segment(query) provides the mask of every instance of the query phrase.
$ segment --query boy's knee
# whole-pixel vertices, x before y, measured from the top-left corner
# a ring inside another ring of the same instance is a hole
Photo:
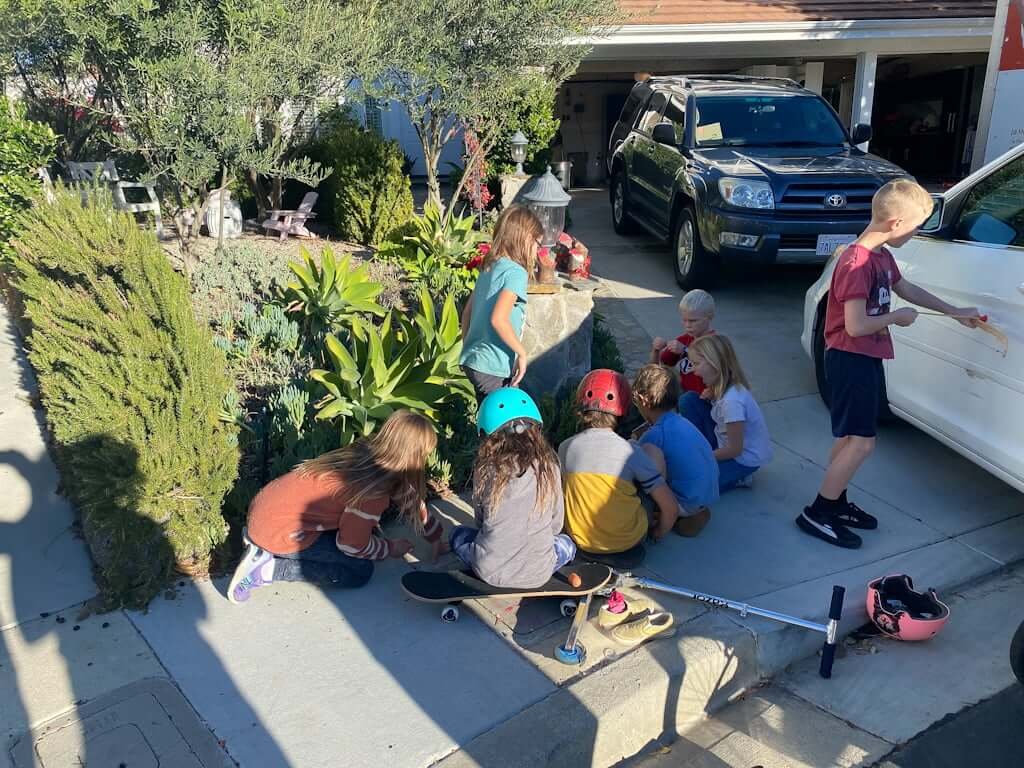
[[[876,442],[876,437],[849,436],[848,439],[847,450],[851,450],[855,451],[857,455],[864,457],[869,456],[874,450]]]

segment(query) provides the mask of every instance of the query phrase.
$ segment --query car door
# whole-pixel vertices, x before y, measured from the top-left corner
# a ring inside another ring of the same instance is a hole
[[[654,163],[655,143],[651,137],[654,126],[660,121],[667,102],[666,95],[662,92],[655,92],[649,102],[630,139],[630,203],[641,216],[649,221],[654,220],[656,208],[655,190],[658,174]]]
[[[891,327],[896,346],[896,359],[885,367],[890,402],[894,407],[968,451],[976,459],[1019,487],[1024,483],[1024,153],[1019,155],[977,182],[967,194],[946,239],[919,237],[895,253],[904,277],[956,306],[975,306],[1010,338],[1007,352],[994,337],[944,317],[921,316],[910,328]]]
[[[653,207],[651,215],[652,222],[667,232],[670,225],[672,194],[677,173],[684,160],[680,150],[685,140],[685,102],[679,95],[670,95],[659,122],[671,125],[675,135],[675,143],[672,147],[662,143],[650,142],[653,146],[651,161],[652,178],[651,197]]]

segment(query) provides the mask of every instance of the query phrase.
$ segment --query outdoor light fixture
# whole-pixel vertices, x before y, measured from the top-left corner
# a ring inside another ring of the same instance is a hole
[[[528,140],[521,131],[517,131],[510,139],[512,160],[517,164],[516,174],[520,176],[524,175],[523,163],[526,161],[526,152],[528,144]]]
[[[543,226],[542,245],[548,247],[553,246],[564,229],[566,212],[571,197],[562,187],[561,183],[553,174],[549,165],[547,171],[533,182],[522,195],[523,202],[538,218]]]

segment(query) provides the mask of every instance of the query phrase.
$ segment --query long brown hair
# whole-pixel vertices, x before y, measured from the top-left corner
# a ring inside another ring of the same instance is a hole
[[[688,349],[689,354],[695,353],[719,372],[719,378],[709,388],[715,401],[720,399],[731,386],[740,386],[750,391],[750,384],[739,362],[734,348],[731,342],[726,336],[719,334],[709,334],[692,341]]]
[[[535,510],[540,509],[552,499],[554,495],[562,493],[557,457],[544,435],[539,424],[532,421],[522,420],[497,430],[482,440],[476,456],[473,472],[474,502],[489,514],[494,510],[500,501],[509,482],[532,469],[537,482]]]
[[[395,499],[404,514],[417,521],[419,505],[426,497],[426,480],[425,465],[428,455],[436,448],[437,436],[433,424],[425,417],[408,410],[398,410],[389,417],[374,435],[304,462],[296,470],[301,476],[318,477],[329,474],[335,476],[349,501],[355,503],[364,498],[379,497],[390,497]]]
[[[543,235],[543,228],[538,218],[528,209],[520,205],[511,205],[502,212],[497,221],[490,249],[484,260],[483,268],[488,269],[499,259],[503,257],[508,258],[522,266],[531,277],[534,273],[536,252],[539,238]]]

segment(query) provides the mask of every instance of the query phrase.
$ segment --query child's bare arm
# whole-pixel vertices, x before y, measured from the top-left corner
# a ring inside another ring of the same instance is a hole
[[[472,309],[474,294],[471,293],[463,309],[460,322],[462,339],[465,339],[468,333]]]
[[[679,509],[678,502],[675,496],[667,485],[662,484],[650,491],[650,495],[658,507],[658,521],[651,534],[656,540],[661,538],[671,530],[678,517]]]
[[[713,454],[717,461],[724,461],[737,458],[742,452],[744,447],[745,425],[744,421],[726,423],[726,445],[715,450]]]
[[[845,330],[853,338],[875,334],[894,324],[906,327],[912,324],[916,320],[917,311],[912,308],[905,307],[895,311],[878,315],[868,316],[866,309],[866,298],[848,300],[843,303]]]
[[[908,302],[931,310],[949,315],[954,315],[964,326],[975,327],[980,317],[977,307],[957,307],[944,301],[930,292],[905,279],[902,279],[892,287],[896,294]]]

